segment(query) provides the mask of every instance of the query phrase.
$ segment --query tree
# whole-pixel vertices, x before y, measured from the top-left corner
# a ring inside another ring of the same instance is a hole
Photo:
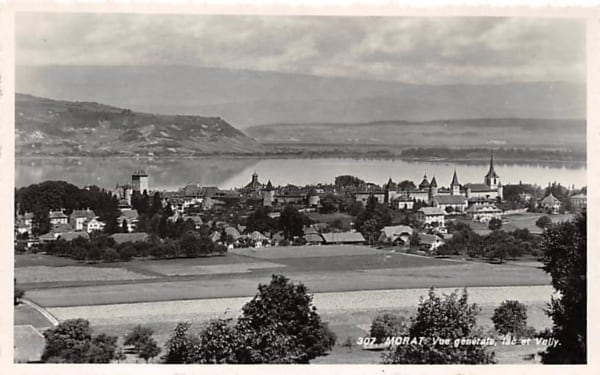
[[[385,313],[377,316],[373,319],[370,329],[370,337],[375,338],[377,343],[384,343],[386,338],[391,337],[403,336],[408,334],[408,328],[403,318],[397,315],[389,313]]]
[[[212,364],[231,363],[236,361],[234,355],[239,339],[235,327],[231,325],[231,319],[212,319],[200,334],[200,351],[198,357],[200,363]]]
[[[535,223],[535,225],[541,229],[545,229],[551,225],[552,223],[551,219],[547,216],[541,216]]]
[[[45,341],[45,347],[41,359],[44,362],[67,363],[107,363],[115,358],[117,337],[101,334],[92,338],[92,332],[88,321],[83,319],[73,319],[62,322],[57,326],[44,332]]]
[[[149,359],[153,358],[159,355],[161,350],[158,346],[157,343],[154,338],[150,337],[148,340],[143,343],[139,350],[138,355],[140,358],[144,359],[147,364],[149,360]]]
[[[295,207],[289,205],[285,206],[281,213],[279,220],[279,227],[283,232],[286,239],[291,240],[295,237],[303,235],[303,226],[307,221],[304,215],[299,212]]]
[[[135,352],[139,353],[143,345],[152,338],[153,332],[152,328],[148,327],[144,327],[140,325],[136,325],[124,338],[124,345],[129,346],[133,346]]]
[[[312,359],[323,355],[332,348],[335,342],[335,336],[321,320],[306,287],[301,283],[292,283],[284,275],[273,275],[271,282],[267,284],[259,284],[257,295],[242,308],[242,315],[239,319],[236,328],[241,343],[236,350],[236,362],[241,363],[307,363]]]
[[[491,219],[488,224],[488,228],[493,231],[495,230],[499,230],[502,226],[502,221],[499,219],[494,217],[494,218]]]
[[[162,359],[165,363],[172,364],[176,364],[197,363],[197,354],[199,350],[200,341],[197,337],[188,333],[190,326],[186,321],[185,323],[178,323],[172,335],[165,345],[166,352]]]
[[[523,304],[516,300],[504,300],[494,311],[494,313],[491,319],[497,332],[503,335],[509,334],[515,337],[522,336],[527,330],[527,307]]]
[[[400,345],[389,349],[383,354],[384,363],[391,364],[483,364],[494,363],[494,352],[488,352],[484,346],[478,345],[446,345],[432,342],[433,338],[441,338],[448,339],[452,342],[456,340],[482,337],[481,332],[476,325],[476,317],[480,309],[474,304],[468,305],[468,295],[465,288],[460,297],[454,292],[443,299],[435,294],[434,288],[430,288],[427,300],[422,298],[417,309],[416,316],[412,317],[408,337],[424,337],[429,341],[422,345],[413,344],[409,345]]]
[[[586,333],[587,315],[587,289],[586,278],[587,259],[586,255],[587,245],[587,215],[585,211],[573,220],[550,226],[544,231],[542,243],[544,270],[551,275],[553,288],[560,293],[560,297],[552,297],[547,313],[553,320],[552,335],[561,344],[554,347],[548,347],[542,355],[542,363],[553,364],[576,364],[587,363],[587,337]]]

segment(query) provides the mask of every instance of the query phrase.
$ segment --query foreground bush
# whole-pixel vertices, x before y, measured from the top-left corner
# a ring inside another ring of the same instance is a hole
[[[376,338],[376,343],[381,343],[385,342],[386,338],[391,337],[403,336],[408,334],[408,328],[405,323],[405,319],[399,316],[389,313],[385,313],[375,317],[375,318],[372,322],[370,330],[370,337]]]
[[[64,321],[54,328],[44,332],[44,336],[46,341],[44,350],[41,359],[44,362],[57,363],[108,363],[116,357],[117,341],[117,337],[103,334],[92,336],[92,331],[88,321],[83,319],[73,319]]]
[[[166,353],[163,359],[167,363],[305,363],[330,351],[335,344],[336,336],[321,319],[305,286],[301,283],[295,284],[282,275],[274,275],[270,284],[260,285],[258,294],[243,307],[241,316],[235,324],[231,321],[222,319],[212,320],[198,336],[189,333],[190,324],[184,323],[179,324],[166,345]]]
[[[494,311],[494,313],[491,319],[497,332],[503,335],[509,334],[516,337],[521,336],[527,332],[527,307],[523,304],[516,300],[505,300]]]
[[[433,338],[450,339],[451,343],[455,340],[483,337],[481,330],[476,327],[476,319],[479,309],[475,304],[468,305],[468,296],[466,288],[460,297],[454,292],[443,299],[436,295],[433,288],[431,288],[427,299],[422,299],[418,307],[416,316],[412,317],[408,335],[412,337],[424,337],[428,340],[422,344],[401,345],[388,349],[383,356],[384,363],[391,364],[481,364],[494,363],[494,353],[479,345],[461,345],[457,346],[433,343]]]

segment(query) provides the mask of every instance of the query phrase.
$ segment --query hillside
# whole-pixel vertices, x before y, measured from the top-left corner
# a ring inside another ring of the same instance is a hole
[[[254,125],[278,123],[351,123],[393,119],[412,121],[427,121],[443,119],[513,118],[542,118],[553,119],[586,118],[586,84],[559,82],[536,82],[489,84],[414,85],[395,81],[366,80],[262,71],[239,70],[171,65],[108,66],[16,66],[16,86],[18,92],[66,100],[82,100],[104,103],[143,112],[156,112],[168,114],[218,114],[241,129]]]
[[[262,125],[244,129],[247,134],[262,143],[293,145],[324,145],[328,144],[365,145],[391,145],[409,147],[505,147],[550,148],[564,148],[585,150],[586,138],[586,121],[573,119],[533,119],[519,118],[485,119],[474,119],[418,122],[410,121],[389,121],[343,124],[337,123],[287,124]]]
[[[260,144],[218,117],[183,116],[142,113],[96,103],[59,101],[25,95],[17,94],[15,105],[15,139],[17,156],[51,155],[56,156],[90,156],[203,155],[260,153],[264,150]]]

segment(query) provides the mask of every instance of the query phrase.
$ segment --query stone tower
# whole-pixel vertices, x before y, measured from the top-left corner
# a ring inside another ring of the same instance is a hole
[[[450,185],[451,191],[451,195],[460,195],[460,185],[457,176],[456,170],[454,170],[454,172],[452,180]]]
[[[270,180],[269,180],[265,188],[262,190],[263,206],[269,206],[269,207],[273,205],[274,197],[274,189]],[[253,176],[253,182],[254,180],[254,174]]]
[[[143,169],[137,169],[132,175],[132,185],[133,191],[139,191],[137,192],[142,193],[145,191],[149,192],[148,175]]]

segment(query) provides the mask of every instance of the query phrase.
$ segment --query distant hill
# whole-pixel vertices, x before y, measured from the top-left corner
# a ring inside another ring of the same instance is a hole
[[[48,155],[61,156],[116,156],[179,155],[254,154],[263,152],[262,145],[218,117],[183,116],[142,113],[91,102],[74,102],[53,100],[26,95],[17,94],[15,105],[15,128],[16,155],[21,156]]]
[[[481,118],[472,119],[418,122],[412,121],[386,121],[343,124],[335,123],[285,124],[262,125],[246,128],[245,133],[262,143],[287,144],[291,145],[316,144],[394,145],[409,147],[427,146],[442,147],[488,147],[567,148],[585,150],[586,138],[586,120],[575,119]]]
[[[447,119],[510,118],[586,119],[586,85],[561,82],[537,82],[490,84],[415,85],[392,81],[365,80],[284,73],[167,65],[148,66],[18,66],[16,70],[16,86],[18,92],[65,100],[82,100],[104,103],[143,112],[196,115],[201,114],[222,116],[241,129],[254,125],[278,123],[353,123],[392,119],[411,121],[425,121]]]

